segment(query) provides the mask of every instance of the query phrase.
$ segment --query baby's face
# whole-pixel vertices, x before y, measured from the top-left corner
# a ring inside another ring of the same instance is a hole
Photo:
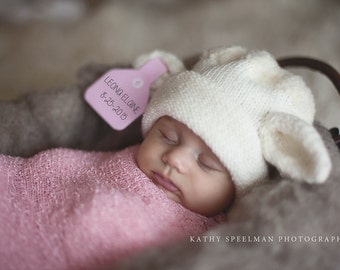
[[[193,211],[207,216],[211,216],[219,213],[232,201],[234,194],[234,187],[230,175],[227,170],[215,155],[199,136],[195,134],[185,125],[169,117],[161,117],[154,125],[147,135],[140,147],[137,156],[137,162],[139,167],[157,186],[163,190],[170,199]]]

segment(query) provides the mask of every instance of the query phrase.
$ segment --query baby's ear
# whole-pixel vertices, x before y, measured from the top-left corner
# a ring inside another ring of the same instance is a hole
[[[161,60],[166,66],[168,71],[159,78],[152,84],[152,88],[153,90],[158,88],[163,83],[165,79],[172,75],[185,71],[186,69],[183,62],[178,57],[173,54],[163,51],[157,50],[150,53],[139,56],[132,64],[134,68],[139,68],[141,67],[150,60],[157,58]]]
[[[320,135],[312,125],[295,116],[286,113],[270,112],[264,118],[259,133],[263,154],[265,159],[279,170],[281,174],[286,175],[298,181],[305,181],[309,183],[322,183],[326,181],[329,175],[332,166],[330,157]]]

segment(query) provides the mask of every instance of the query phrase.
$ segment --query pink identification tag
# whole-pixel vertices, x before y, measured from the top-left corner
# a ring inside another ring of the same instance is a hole
[[[85,93],[85,99],[89,104],[113,129],[122,130],[125,128],[140,116],[145,110],[149,100],[150,88],[151,84],[158,78],[168,70],[160,59],[152,59],[139,69],[113,69],[107,72],[89,87]]]

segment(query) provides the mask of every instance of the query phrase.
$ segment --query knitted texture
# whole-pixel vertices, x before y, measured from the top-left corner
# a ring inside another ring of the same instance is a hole
[[[315,109],[312,93],[301,78],[279,67],[274,58],[268,53],[264,51],[249,51],[241,47],[223,47],[205,52],[192,71],[185,71],[169,77],[155,92],[144,115],[142,125],[144,135],[149,130],[158,118],[167,115],[185,124],[204,140],[229,171],[235,184],[237,193],[242,194],[265,179],[268,173],[267,162],[273,163],[263,155],[265,149],[269,156],[276,156],[278,148],[268,146],[266,141],[268,137],[275,136],[276,129],[264,139],[261,135],[268,134],[264,119],[269,113],[283,113],[297,118],[310,126],[314,119]],[[298,172],[292,175],[298,179],[312,176],[311,182],[323,182],[328,176],[330,169],[330,160],[319,136],[315,130],[311,133],[317,137],[316,151],[311,154],[322,157],[321,166],[317,166],[322,172],[304,172],[316,166],[312,163],[304,170],[292,167],[292,162],[283,162],[278,164],[283,171],[290,170]],[[302,159],[301,165],[310,159],[308,155],[299,154],[300,148],[290,140],[289,147],[294,148],[292,159]],[[289,140],[291,132],[296,132],[288,128],[287,136],[282,136],[281,141]],[[288,127],[291,119],[286,120]],[[285,149],[278,149],[284,152]],[[314,178],[314,174],[319,175]],[[283,153],[281,157],[287,154]]]
[[[211,226],[216,224],[216,219],[203,217],[188,210],[171,200],[139,170],[135,162],[135,155],[138,147],[134,146],[115,154],[111,152],[85,152],[74,150],[59,149],[46,151],[28,159],[0,155],[0,181],[0,255],[1,269],[23,269],[27,270],[48,269],[93,269],[103,264],[115,262],[144,248],[175,241],[187,235],[202,233]]]

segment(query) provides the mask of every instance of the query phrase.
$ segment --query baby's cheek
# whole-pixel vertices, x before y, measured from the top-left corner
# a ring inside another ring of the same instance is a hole
[[[137,164],[140,170],[144,173],[150,178],[151,178],[152,174],[152,170],[154,170],[154,163],[155,163],[152,157],[148,156],[143,153],[137,156]]]
[[[137,158],[136,159],[137,165],[141,171],[142,170],[145,174],[146,172],[146,167],[145,160],[144,156],[145,156],[143,149],[140,148],[137,154]]]

